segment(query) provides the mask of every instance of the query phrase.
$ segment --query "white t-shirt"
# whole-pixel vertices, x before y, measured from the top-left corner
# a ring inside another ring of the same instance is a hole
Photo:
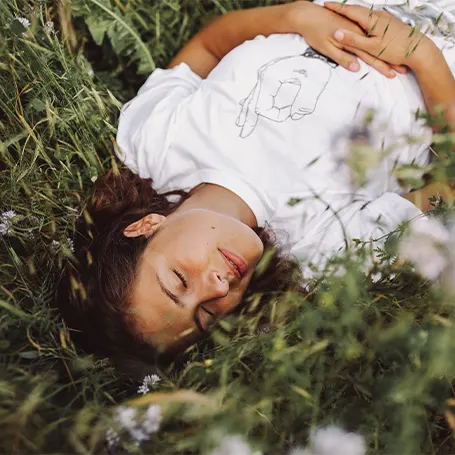
[[[252,209],[260,226],[271,225],[281,242],[304,264],[307,259],[322,267],[324,258],[341,249],[355,237],[364,240],[377,239],[394,230],[403,222],[422,214],[419,209],[398,194],[405,192],[391,172],[399,164],[427,165],[429,158],[428,147],[431,142],[431,130],[415,119],[415,112],[426,108],[416,80],[412,72],[389,80],[361,61],[361,72],[352,73],[312,50],[299,34],[278,34],[247,41],[227,54],[204,80],[183,63],[171,69],[155,69],[134,99],[125,104],[121,113],[117,139],[117,156],[134,172],[143,178],[152,178],[156,189],[161,192],[177,189],[189,190],[203,182],[220,185],[239,195]],[[367,184],[359,189],[353,187],[350,169],[346,162],[346,141],[361,128],[366,112],[375,112],[373,120],[366,132],[374,150],[368,155],[373,164],[367,174]],[[453,45],[447,52],[455,59]],[[301,265],[308,279],[310,270]],[[421,139],[410,142],[409,136]]]

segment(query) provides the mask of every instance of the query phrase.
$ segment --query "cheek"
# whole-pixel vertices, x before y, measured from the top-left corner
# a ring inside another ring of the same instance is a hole
[[[224,304],[220,305],[222,307],[219,310],[220,314],[226,314],[231,312],[237,308],[242,302],[244,293],[246,289],[237,289],[230,297],[228,302],[227,300]]]
[[[205,229],[181,231],[174,236],[168,241],[173,254],[177,259],[180,262],[186,266],[191,268],[204,270],[213,254],[216,249],[217,242],[213,234],[218,231],[210,229]]]

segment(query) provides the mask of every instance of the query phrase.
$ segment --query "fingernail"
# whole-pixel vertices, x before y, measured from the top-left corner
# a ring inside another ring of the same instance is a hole
[[[349,67],[349,68],[351,71],[355,71],[355,72],[359,70],[360,68],[360,66],[358,62],[352,62]]]
[[[392,69],[389,73],[389,76],[393,78],[396,77],[396,72],[393,70]]]
[[[340,30],[339,30],[335,32],[334,37],[336,40],[341,41],[344,39],[344,33]]]

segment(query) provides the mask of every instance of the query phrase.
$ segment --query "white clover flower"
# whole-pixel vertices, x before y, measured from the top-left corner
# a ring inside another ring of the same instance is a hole
[[[31,24],[31,23],[27,18],[21,17],[16,17],[15,19],[21,23],[25,28],[28,28]]]
[[[142,442],[147,440],[149,435],[144,430],[142,427],[136,427],[130,430],[130,436],[133,441],[138,445]]]
[[[288,455],[365,455],[366,449],[364,438],[360,435],[356,433],[349,433],[338,427],[334,426],[330,426],[312,431],[310,438],[310,448],[305,449],[297,448],[290,451]]]
[[[114,418],[116,424],[123,429],[132,430],[136,425],[136,421],[137,409],[132,407],[127,407],[121,406],[116,408]]]
[[[153,389],[161,380],[160,376],[156,374],[151,374],[153,375],[148,375],[144,377],[142,384],[139,387],[137,391],[138,394],[143,394],[143,395],[147,394],[150,390],[150,385]]]
[[[288,455],[315,455],[312,451],[307,449],[302,449],[298,448],[296,449],[292,449],[289,453]]]
[[[319,429],[313,432],[310,437],[311,443],[311,451],[318,455],[364,455],[366,451],[364,438],[360,435],[355,433],[348,433],[336,426],[327,426],[329,427]]]
[[[411,223],[410,228],[411,233],[419,235],[423,235],[432,238],[436,241],[441,243],[445,243],[450,242],[451,236],[447,228],[439,221],[433,218],[420,218]]]
[[[161,422],[161,407],[158,405],[150,405],[142,416],[138,416],[137,408],[121,406],[116,408],[114,415],[114,421],[118,430],[108,429],[106,433],[106,443],[111,448],[119,442],[122,435],[126,435],[138,446],[144,441],[148,440],[151,434],[159,430]]]
[[[142,424],[142,429],[149,434],[153,433],[158,431],[161,423],[161,407],[158,405],[150,405],[145,413],[143,417]]]
[[[210,455],[261,455],[261,452],[252,452],[251,449],[241,436],[237,435],[233,436],[225,436],[221,441],[220,445],[215,449],[208,454]]]
[[[399,246],[399,255],[402,260],[408,261],[413,263],[420,274],[430,280],[436,280],[443,272],[449,264],[450,253],[453,248],[453,244],[451,241],[451,233],[437,220],[430,218],[423,218],[414,221],[411,225],[407,236],[401,242]]]

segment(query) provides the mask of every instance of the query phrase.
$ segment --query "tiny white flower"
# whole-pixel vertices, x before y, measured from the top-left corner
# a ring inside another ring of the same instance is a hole
[[[153,375],[149,375],[145,378],[147,378],[149,384],[153,386],[157,384],[161,381],[161,377],[160,376],[156,374],[151,374]]]
[[[158,405],[150,405],[143,414],[139,416],[136,408],[121,406],[116,408],[114,414],[114,421],[116,425],[116,430],[110,429],[106,432],[106,441],[109,447],[111,447],[119,442],[121,435],[123,440],[127,437],[138,446],[144,441],[149,439],[150,435],[158,431],[161,423],[161,407]]]
[[[149,391],[150,390],[148,386],[149,385],[144,383],[140,385],[137,391],[138,394],[146,395]]]
[[[255,330],[255,334],[265,334],[269,332],[270,331],[270,327],[267,325],[263,325]]]
[[[307,449],[295,448],[296,449],[292,449],[289,453],[289,455],[315,455],[312,451]]]
[[[310,438],[311,444],[311,451],[316,455],[365,455],[366,449],[364,438],[360,435],[355,433],[348,433],[336,426],[329,426],[325,428],[318,429],[312,433]]]
[[[67,238],[67,243],[68,247],[72,253],[73,251],[74,253],[74,243],[72,239],[68,237]]]
[[[120,437],[116,431],[111,428],[109,428],[106,432],[105,437],[107,444],[110,449],[112,449],[119,443],[120,439]]]
[[[60,250],[61,246],[60,242],[56,240],[52,240],[51,244],[51,248],[52,252],[56,253]]]
[[[211,451],[209,455],[261,455],[261,452],[252,452],[251,449],[241,436],[236,435],[234,436],[225,436],[218,447],[212,451]]]
[[[431,218],[422,218],[414,221],[411,225],[408,234],[401,242],[399,246],[399,255],[402,259],[413,263],[420,274],[430,280],[436,280],[442,273],[448,265],[448,251],[451,234],[439,221]]]
[[[154,387],[161,381],[161,380],[160,376],[156,374],[151,374],[153,375],[148,375],[144,377],[141,386],[140,385],[136,393],[146,395],[150,390],[149,386]]]
[[[93,69],[89,69],[87,72],[87,74],[91,77],[95,76],[94,75],[94,73]]]
[[[44,29],[46,33],[51,33],[54,29],[54,22],[52,21],[47,21],[45,24]]]
[[[91,179],[91,180],[93,183],[96,182],[96,181],[98,177],[99,176],[94,175],[96,176],[92,176]]]
[[[423,235],[427,236],[431,238],[440,243],[446,243],[450,241],[451,237],[449,232],[445,226],[439,221],[433,218],[420,218],[412,222],[410,226],[410,231],[412,234]]]
[[[133,430],[136,425],[136,421],[137,409],[132,407],[127,407],[121,406],[116,408],[114,419],[114,421],[123,429]]]
[[[12,210],[8,210],[1,214],[0,215],[0,235],[10,235],[12,231],[12,224],[13,226],[12,220],[17,214]]]
[[[17,20],[26,28],[30,26],[31,24],[31,23],[27,18],[21,17],[16,17],[16,21]]]
[[[407,239],[402,242],[400,246],[400,253],[402,258],[413,263],[416,267],[419,273],[428,279],[434,281],[440,276],[448,264],[447,259],[435,246],[431,241],[426,241],[424,240],[420,242],[412,239]]]
[[[138,445],[142,442],[148,439],[148,433],[143,430],[145,429],[138,427],[136,427],[129,430],[130,435],[132,440]]]
[[[145,413],[143,417],[142,426],[143,430],[150,434],[158,431],[161,423],[161,407],[158,405],[150,405]]]
[[[17,215],[14,211],[15,210],[9,210],[0,215],[0,220],[3,222],[5,222],[13,218]]]

